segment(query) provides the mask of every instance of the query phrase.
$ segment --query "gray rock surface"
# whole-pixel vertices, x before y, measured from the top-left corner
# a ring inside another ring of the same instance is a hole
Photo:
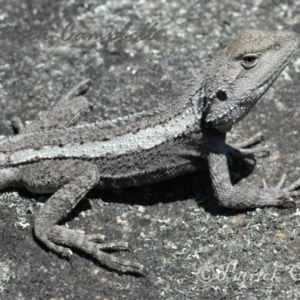
[[[122,239],[131,241],[134,253],[115,253],[121,256],[135,259],[149,268],[149,277],[141,278],[110,272],[82,253],[76,252],[72,264],[45,249],[33,236],[34,213],[47,198],[34,195],[19,189],[0,192],[0,299],[260,299],[298,299],[300,291],[295,279],[300,278],[299,211],[292,209],[267,208],[251,211],[235,211],[218,208],[212,194],[207,171],[144,187],[90,193],[66,222],[70,227],[84,230],[91,233],[100,232],[106,235],[108,241]],[[199,1],[195,4],[183,0],[170,3],[151,3],[141,0],[134,4],[129,1],[106,1],[102,5],[91,0],[85,3],[72,1],[15,1],[1,4],[0,13],[1,26],[0,39],[0,135],[12,134],[9,120],[15,115],[25,120],[32,120],[40,110],[45,109],[71,87],[85,77],[93,78],[93,85],[86,97],[94,104],[93,113],[83,116],[82,121],[92,121],[111,118],[154,107],[171,101],[184,90],[185,83],[203,63],[211,58],[240,32],[245,29],[276,30],[293,30],[300,34],[300,1],[292,1]],[[254,169],[245,163],[235,167],[232,174],[234,181],[242,179],[246,184],[259,185],[263,177],[271,184],[275,184],[283,172],[287,173],[290,183],[300,175],[299,126],[300,60],[297,54],[292,62],[248,116],[231,133],[232,140],[243,140],[262,130],[272,154],[266,158],[259,158]],[[128,33],[139,32],[149,22],[151,27],[157,22],[155,34],[152,39],[116,41],[108,44],[99,40],[70,37],[71,31],[65,27],[75,21],[74,33],[101,33],[105,35],[122,29],[131,21]],[[44,28],[48,38],[31,39],[29,35]],[[5,31],[7,24],[14,26]],[[228,268],[227,275],[221,272]]]

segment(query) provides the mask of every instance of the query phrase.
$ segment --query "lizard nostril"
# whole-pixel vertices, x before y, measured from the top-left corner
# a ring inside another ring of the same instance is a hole
[[[276,51],[280,50],[281,46],[280,44],[276,42],[273,46],[273,49]]]

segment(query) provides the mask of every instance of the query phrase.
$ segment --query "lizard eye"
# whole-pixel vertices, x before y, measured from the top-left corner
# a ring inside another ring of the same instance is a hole
[[[259,58],[257,54],[249,53],[251,54],[247,54],[242,57],[242,61],[241,62],[242,65],[245,69],[249,69],[254,68],[258,61],[258,57]]]

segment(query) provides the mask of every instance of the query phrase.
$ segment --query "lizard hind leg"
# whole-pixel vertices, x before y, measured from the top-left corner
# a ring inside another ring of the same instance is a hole
[[[54,129],[62,128],[66,128],[76,123],[79,118],[86,110],[92,106],[85,97],[81,96],[82,94],[86,92],[91,84],[91,79],[85,79],[80,82],[75,86],[65,95],[49,110],[40,112],[37,118],[27,125],[24,125],[21,120],[17,117],[12,117],[11,122],[12,126],[15,132],[21,134],[31,133]]]
[[[55,187],[55,192],[41,208],[36,217],[34,227],[35,236],[46,245],[51,250],[64,256],[70,257],[72,254],[71,247],[87,253],[108,267],[123,272],[129,272],[143,275],[143,267],[141,264],[121,259],[111,254],[103,252],[102,250],[131,250],[126,242],[103,242],[104,237],[100,234],[86,234],[81,231],[66,228],[57,224],[69,213],[86,194],[89,191],[99,182],[100,178],[98,168],[93,164],[89,162],[72,160],[70,161],[47,161],[39,162],[34,165],[24,166],[22,173],[23,176],[22,181],[26,188],[32,191],[41,193],[44,191],[53,192]],[[44,174],[40,179],[39,174]],[[38,168],[41,172],[37,173]]]
[[[261,132],[260,132],[245,141],[233,144],[229,143],[226,144],[226,149],[227,157],[229,161],[229,165],[232,165],[233,160],[236,159],[250,158],[255,159],[255,155],[262,156],[270,155],[269,154],[269,150],[267,147],[263,146],[251,148],[247,148],[249,147],[261,142],[263,138],[263,136]]]

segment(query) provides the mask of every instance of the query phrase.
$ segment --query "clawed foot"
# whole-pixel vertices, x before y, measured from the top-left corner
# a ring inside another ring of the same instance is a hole
[[[246,148],[253,145],[254,144],[261,142],[263,138],[263,136],[261,132],[259,132],[259,133],[246,140],[246,141],[234,144],[227,144],[227,156],[229,161],[229,165],[232,165],[233,160],[237,159],[248,158],[255,158],[254,155],[262,156],[266,156],[269,155],[269,151],[267,147],[263,146],[265,147]]]
[[[132,251],[127,242],[116,242],[104,243],[104,236],[100,234],[85,234],[82,232],[77,231],[68,229],[57,225],[55,225],[49,233],[48,236],[49,240],[54,243],[69,247],[73,247],[78,249],[84,252],[89,254],[95,258],[101,263],[112,269],[119,271],[123,273],[132,273],[144,276],[146,275],[146,271],[143,265],[136,262],[131,262],[131,261],[119,258],[111,254],[101,251],[103,250],[126,251]]]
[[[40,112],[35,120],[25,126],[20,119],[16,116],[11,119],[11,125],[13,130],[15,134],[23,134],[37,132],[59,128],[64,128],[69,127],[77,122],[80,116],[87,110],[92,107],[90,103],[82,95],[88,90],[91,83],[91,79],[84,79],[75,86],[65,95],[49,110]]]
[[[265,180],[263,178],[263,189],[267,191],[268,190],[274,191],[276,199],[278,202],[277,206],[278,205],[282,205],[286,207],[295,207],[296,205],[294,200],[293,197],[297,197],[300,196],[300,190],[295,190],[300,187],[300,178],[291,184],[283,188],[285,182],[287,177],[284,173],[276,186],[272,188],[269,188]]]

